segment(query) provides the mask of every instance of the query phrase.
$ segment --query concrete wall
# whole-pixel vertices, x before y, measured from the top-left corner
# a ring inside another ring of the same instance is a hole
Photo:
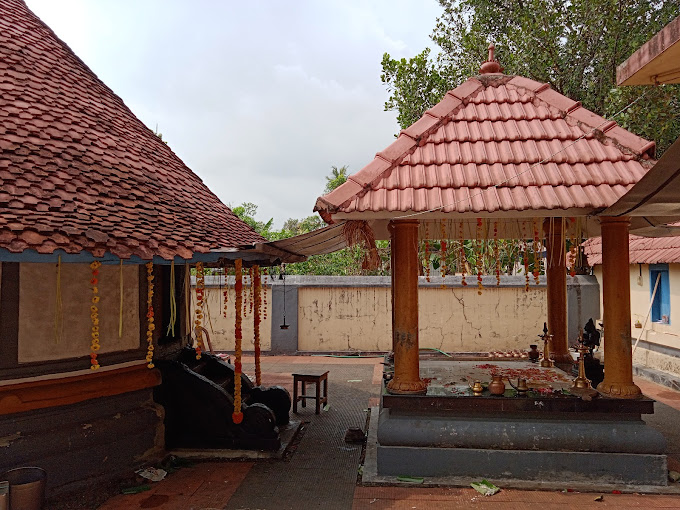
[[[205,300],[206,317],[202,324],[208,331],[213,349],[217,351],[227,351],[234,350],[235,297],[234,278],[230,277],[229,284],[225,286],[223,278],[221,287],[218,277],[206,276],[205,281],[206,285]],[[243,350],[250,351],[254,349],[253,314],[250,308],[251,295],[249,286],[244,286],[243,298],[245,314],[242,321]],[[264,310],[264,296],[266,292],[267,310],[267,318],[261,317],[260,332],[261,349],[266,351],[271,349],[271,313],[272,289],[268,286],[263,289],[263,312]],[[195,317],[196,296],[195,291],[195,278],[192,277],[191,309],[192,313],[190,322],[193,324]],[[227,290],[226,313],[225,318],[224,294]]]
[[[88,264],[62,264],[60,281],[62,306],[61,326],[55,333],[57,272],[55,264],[22,263],[20,267],[18,354],[19,363],[66,359],[89,355],[91,336],[90,300],[92,296],[90,280],[91,270]],[[99,268],[99,309],[101,354],[134,349],[140,346],[139,266],[123,266],[123,332],[119,338],[120,287],[120,267],[106,265]]]
[[[654,282],[650,282],[649,266],[645,264],[631,264],[629,274],[631,294],[631,333],[633,345],[640,337],[640,341],[633,357],[633,361],[637,368],[659,370],[680,376],[680,264],[669,264],[669,278],[671,311],[670,324],[663,324],[659,322],[652,322],[650,318],[644,328],[635,328],[636,321],[644,324],[650,302],[651,292]],[[601,266],[596,266],[593,272],[599,282],[603,282]],[[642,277],[640,286],[638,282],[640,273]]]
[[[391,302],[389,277],[321,277],[287,276],[285,298],[287,330],[279,328],[283,321],[283,283],[279,280],[270,281],[268,321],[262,325],[263,347],[278,352],[313,351],[391,351]],[[421,277],[419,295],[420,346],[447,351],[472,352],[526,348],[537,341],[547,314],[546,289],[544,280],[537,286],[532,282],[527,293],[522,276],[503,276],[499,288],[494,277],[484,277],[482,295],[478,294],[475,279],[470,279],[467,287],[461,286],[460,277],[447,277],[444,289],[440,277],[433,277],[430,283]],[[568,279],[568,298],[570,314],[570,338],[576,339],[579,326],[583,326],[589,317],[599,317],[599,288],[594,278],[580,276]],[[211,337],[217,350],[233,350],[233,304],[225,320],[218,312],[222,305],[218,280],[206,278]],[[244,350],[252,349],[252,327],[244,320]],[[230,303],[234,289],[229,289]]]

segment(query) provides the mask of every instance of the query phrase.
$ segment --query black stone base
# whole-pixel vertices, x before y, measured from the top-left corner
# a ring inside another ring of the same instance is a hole
[[[471,449],[463,448],[405,447],[377,445],[377,465],[378,475],[395,476],[438,477],[444,476],[459,477],[547,481],[601,484],[617,484],[667,486],[667,464],[665,455],[622,454],[608,453]]]

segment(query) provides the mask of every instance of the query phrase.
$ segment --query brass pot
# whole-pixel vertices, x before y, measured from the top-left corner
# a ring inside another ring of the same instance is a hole
[[[492,375],[492,381],[490,382],[488,387],[490,394],[495,395],[503,395],[505,391],[505,384],[501,375]]]
[[[482,385],[481,381],[477,380],[472,384],[468,383],[475,396],[480,396],[482,393],[484,389]]]

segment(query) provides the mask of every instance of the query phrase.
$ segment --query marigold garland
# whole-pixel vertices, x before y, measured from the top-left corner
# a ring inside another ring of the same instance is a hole
[[[267,321],[267,283],[268,279],[269,271],[267,267],[265,267],[264,270],[264,279],[262,293],[263,291],[263,319]]]
[[[253,317],[254,337],[254,346],[255,368],[256,386],[261,386],[261,369],[260,358],[261,354],[260,339],[260,318],[262,302],[261,295],[262,286],[261,285],[261,280],[260,269],[258,265],[254,265],[252,274],[255,281],[254,286],[254,313]]]
[[[196,339],[197,344],[195,349],[196,355],[196,359],[200,361],[203,348],[204,350],[203,341],[203,336],[201,328],[202,320],[204,317],[204,296],[205,290],[204,267],[202,262],[196,262],[196,287],[195,291],[196,295],[196,318],[194,322]]]
[[[92,325],[91,330],[91,355],[90,353],[91,363],[90,368],[93,370],[99,369],[100,365],[97,359],[97,353],[100,349],[100,334],[99,323],[98,304],[100,300],[98,286],[97,288],[98,282],[99,269],[102,264],[98,261],[94,261],[90,264],[92,279],[91,277],[90,283],[92,286],[92,294],[90,310],[91,312],[91,321]]]
[[[467,286],[466,278],[466,259],[464,243],[464,225],[462,220],[459,227],[460,247],[461,269],[462,277],[461,282],[462,286]]]
[[[539,253],[540,255],[539,244],[540,242],[539,237],[538,224],[536,219],[532,220],[533,224],[533,232],[534,236],[533,243],[534,267],[533,273],[535,284],[539,286],[540,272],[540,264]]]
[[[446,232],[445,221],[441,219],[440,224],[440,237],[441,235],[440,243],[441,247],[440,254],[440,273],[442,277],[442,283],[441,288],[445,288],[444,280],[446,276],[446,265],[447,247]]]
[[[494,249],[495,267],[495,271],[497,286],[500,286],[500,273],[501,265],[499,245],[498,234],[498,224],[495,220],[493,225],[494,233]]]
[[[224,275],[224,279],[223,302],[223,317],[225,318],[227,317],[228,303],[229,286],[228,275],[229,277],[226,267],[223,271]]]
[[[425,267],[425,271],[426,281],[429,282],[431,281],[430,274],[430,255],[429,232],[429,225],[426,221],[425,226],[425,236],[424,247]]]
[[[155,329],[153,303],[154,287],[153,262],[151,261],[146,264],[147,274],[147,330],[146,334],[148,343],[146,359],[148,368],[154,368],[153,357],[154,348],[153,343],[153,332]]]
[[[234,383],[234,411],[232,415],[232,419],[235,424],[239,424],[243,421],[241,387],[242,359],[242,313],[242,289],[243,285],[242,278],[242,259],[235,259],[235,326]]]
[[[481,295],[483,287],[482,280],[482,263],[483,247],[481,238],[482,220],[481,218],[477,218],[477,224],[476,237],[478,240],[479,246],[476,263],[477,268],[477,277],[478,295]]]
[[[255,275],[255,266],[251,266],[249,269],[250,286],[249,287],[249,309],[251,314],[253,313],[254,303],[254,297]]]

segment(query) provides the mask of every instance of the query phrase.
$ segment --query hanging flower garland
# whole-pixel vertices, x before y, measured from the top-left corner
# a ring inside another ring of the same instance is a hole
[[[540,244],[539,235],[538,224],[538,220],[534,219],[532,220],[533,226],[533,236],[534,234],[533,243],[534,267],[533,273],[535,284],[539,286],[540,274],[540,268],[541,264],[539,242]]]
[[[264,270],[264,279],[262,293],[263,291],[263,319],[267,321],[267,287],[269,271],[267,267],[265,267]]]
[[[226,318],[227,316],[229,287],[228,272],[226,268],[223,268],[224,278],[223,303],[223,317]]]
[[[203,348],[203,336],[201,328],[202,320],[204,317],[204,295],[205,291],[204,268],[202,262],[196,262],[196,287],[195,291],[196,295],[196,318],[194,322],[195,326],[196,344],[195,350],[196,354],[196,359],[200,361]]]
[[[424,247],[425,267],[425,271],[426,281],[429,282],[431,281],[430,276],[430,255],[429,232],[429,223],[425,222],[425,236]]]
[[[94,261],[90,264],[91,274],[92,276],[90,282],[92,286],[92,294],[90,310],[91,312],[91,321],[92,325],[91,330],[91,355],[90,353],[91,363],[90,367],[92,371],[101,368],[97,359],[97,353],[100,349],[100,332],[99,323],[98,304],[100,300],[98,286],[98,281],[99,269],[102,264],[98,261]]]
[[[254,337],[254,346],[255,368],[256,386],[261,386],[261,372],[260,357],[261,353],[260,342],[260,321],[262,300],[261,299],[261,289],[262,291],[260,269],[258,265],[254,265],[252,274],[255,281],[254,286],[254,313],[253,317]]]
[[[493,225],[494,233],[494,247],[495,269],[495,274],[496,278],[497,286],[500,286],[500,273],[501,265],[499,245],[498,234],[498,224],[495,220]]]
[[[460,247],[461,269],[462,276],[461,283],[462,286],[467,286],[466,277],[466,257],[464,243],[464,225],[462,221],[459,226]]]
[[[528,292],[529,290],[529,267],[528,248],[528,244],[526,238],[526,226],[524,221],[522,221],[521,231],[522,231],[523,260],[524,271],[525,277],[525,291]]]
[[[232,415],[232,419],[235,424],[239,424],[243,421],[241,387],[242,359],[242,313],[241,315],[243,298],[242,293],[243,282],[242,281],[242,259],[235,259],[235,345],[234,364],[235,368],[234,373],[234,411]]]
[[[445,221],[442,219],[440,222],[440,247],[441,245],[440,254],[440,273],[442,277],[442,283],[441,288],[445,288],[444,280],[446,276],[446,263],[447,249],[446,230]]]
[[[483,246],[481,238],[482,224],[482,219],[477,217],[476,237],[476,241],[478,244],[478,251],[476,260],[477,278],[478,295],[481,295],[483,287],[482,280],[482,266]]]
[[[153,332],[155,329],[153,303],[154,287],[153,262],[151,261],[146,264],[147,274],[147,330],[146,334],[148,343],[146,359],[148,368],[154,368],[153,357],[154,348],[153,343]]]
[[[253,314],[254,302],[254,297],[255,275],[255,266],[251,266],[249,269],[250,284],[249,291],[249,305],[250,313]]]

